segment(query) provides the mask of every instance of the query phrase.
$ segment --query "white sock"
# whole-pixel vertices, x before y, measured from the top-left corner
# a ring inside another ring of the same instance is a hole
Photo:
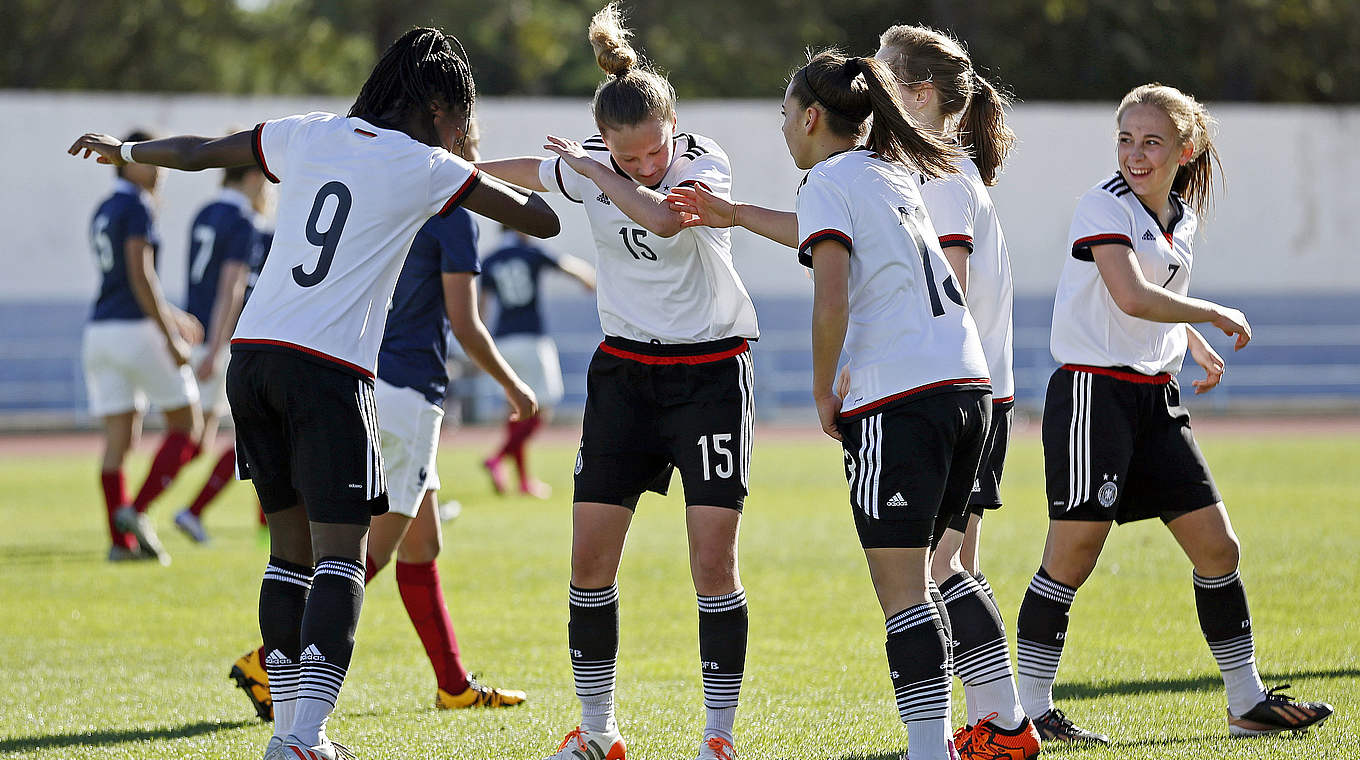
[[[295,703],[295,712],[289,734],[300,743],[309,747],[319,745],[324,734],[324,726],[333,708],[331,704],[323,700],[307,697],[299,697]]]
[[[594,732],[603,732],[615,725],[613,694],[609,693],[604,695],[581,699],[582,709],[582,715],[581,726],[584,730]]]
[[[1025,713],[1020,704],[1016,689],[1011,679],[1003,678],[986,684],[963,687],[970,706],[970,723],[976,725],[995,712],[996,716],[992,721],[998,727],[1008,730],[1016,729],[1023,721]]]
[[[705,738],[712,736],[717,736],[724,739],[730,743],[734,743],[733,729],[736,711],[736,707],[715,709],[706,707],[707,718],[704,733]]]
[[[1229,670],[1221,671],[1225,686],[1229,710],[1233,715],[1240,716],[1249,711],[1257,704],[1265,699],[1265,688],[1259,676],[1255,663],[1253,662],[1245,666]]]
[[[287,738],[293,725],[296,705],[294,698],[285,701],[273,700],[274,736],[282,740]]]
[[[950,719],[946,718],[907,722],[908,736],[908,751],[907,755],[910,760],[950,760],[948,744],[952,739],[950,732]]]
[[[1037,718],[1054,708],[1052,692],[1054,680],[1050,678],[1038,678],[1022,674],[1017,674],[1017,689],[1020,702],[1026,715],[1033,719]]]

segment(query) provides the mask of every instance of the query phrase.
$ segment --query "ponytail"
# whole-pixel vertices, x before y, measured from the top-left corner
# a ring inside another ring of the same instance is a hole
[[[808,64],[794,73],[792,94],[803,108],[817,102],[826,115],[828,128],[835,134],[857,138],[865,135],[867,122],[867,147],[889,161],[913,166],[929,177],[939,177],[957,171],[956,162],[963,156],[959,151],[928,131],[917,128],[907,114],[890,72],[884,64],[872,58],[849,58],[834,49],[822,51],[810,57]]]
[[[640,56],[627,40],[632,32],[623,26],[623,18],[617,2],[611,2],[592,17],[588,30],[588,38],[595,53],[597,65],[609,76],[597,88],[592,103],[592,112],[600,130],[625,128],[653,119],[670,122],[675,116],[675,92],[668,80],[642,61]]]
[[[995,88],[975,70],[972,70],[973,88],[971,96],[958,124],[958,141],[974,160],[984,185],[994,186],[1001,169],[1016,140],[1014,132],[1006,123],[1005,110],[1010,104],[1009,97]]]
[[[374,67],[349,112],[350,117],[362,117],[386,126],[397,126],[413,112],[428,109],[431,103],[438,101],[456,112],[463,112],[470,120],[475,97],[475,85],[465,51],[455,37],[445,35],[440,29],[416,27],[408,31],[390,45]],[[454,52],[453,45],[457,45],[459,53]]]
[[[1167,114],[1177,131],[1178,142],[1182,145],[1189,143],[1193,146],[1191,160],[1179,168],[1173,181],[1172,191],[1178,194],[1202,217],[1212,208],[1212,188],[1215,164],[1222,171],[1221,164],[1213,141],[1217,123],[1204,106],[1192,96],[1174,87],[1152,83],[1133,88],[1122,100],[1116,112],[1116,121],[1120,121],[1127,110],[1134,105],[1147,104],[1155,106]]]

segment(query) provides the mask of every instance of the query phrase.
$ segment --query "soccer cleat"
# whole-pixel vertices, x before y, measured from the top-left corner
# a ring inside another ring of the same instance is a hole
[[[174,518],[174,525],[184,533],[193,541],[197,543],[207,543],[209,538],[199,517],[186,508],[177,513]]]
[[[1053,708],[1031,721],[1042,741],[1056,741],[1086,743],[1110,744],[1109,738],[1101,734],[1077,726],[1059,709]]]
[[[236,660],[231,669],[229,675],[244,692],[261,720],[268,722],[273,722],[272,700],[268,685],[268,676],[264,666],[261,648],[251,651]]]
[[[1010,730],[1003,729],[992,722],[998,714],[992,713],[975,725],[959,729],[954,736],[954,742],[961,760],[1033,760],[1038,757],[1040,750],[1040,737],[1033,723],[1026,717],[1017,728]]]
[[[1291,687],[1286,684],[1269,689],[1263,700],[1241,716],[1228,715],[1229,735],[1241,737],[1267,735],[1290,731],[1301,732],[1312,726],[1320,725],[1332,715],[1334,710],[1331,705],[1321,702],[1299,702],[1282,691]]]
[[[457,695],[438,688],[435,706],[440,709],[460,709],[478,707],[507,707],[517,705],[527,700],[527,695],[522,691],[485,686],[477,682],[475,677],[469,677],[467,687]]]
[[[718,736],[712,736],[705,739],[701,744],[696,760],[736,760],[736,752],[732,743]]]
[[[625,760],[625,744],[617,729],[611,722],[610,728],[602,732],[587,731],[578,726],[564,737],[556,753],[545,760]]]
[[[152,556],[164,566],[168,566],[171,560],[169,555],[162,546],[148,516],[144,513],[139,512],[130,505],[124,505],[115,511],[115,525],[121,531],[132,534],[137,540],[142,552]]]
[[[544,500],[549,499],[552,494],[552,489],[550,485],[542,481],[530,478],[521,480],[519,488],[521,494],[533,498]]]
[[[290,753],[288,753],[284,744],[283,740],[276,736],[271,736],[264,752],[262,760],[289,760]],[[294,755],[293,760],[297,760]]]
[[[345,746],[334,742],[323,736],[320,744],[309,746],[291,734],[284,742],[284,757],[288,760],[357,760],[357,756]]]
[[[145,554],[138,549],[130,549],[120,545],[114,545],[109,548],[107,556],[107,561],[112,562],[135,561],[150,559],[155,558]]]

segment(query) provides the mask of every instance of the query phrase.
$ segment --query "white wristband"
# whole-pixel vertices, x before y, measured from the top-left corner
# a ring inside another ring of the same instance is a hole
[[[132,148],[139,143],[135,142],[122,142],[120,149],[120,155],[122,160],[126,163],[136,163],[132,155]]]

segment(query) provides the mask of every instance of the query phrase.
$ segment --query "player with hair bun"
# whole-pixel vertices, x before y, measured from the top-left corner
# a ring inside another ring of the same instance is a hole
[[[1045,740],[1109,743],[1107,737],[1074,724],[1054,705],[1052,689],[1067,636],[1069,614],[1076,592],[1092,572],[1112,525],[1156,517],[1164,522],[1193,565],[1192,581],[1200,626],[1226,685],[1228,733],[1240,736],[1296,731],[1325,722],[1334,709],[1322,702],[1296,702],[1278,687],[1266,690],[1257,671],[1251,618],[1239,570],[1240,548],[1221,497],[1195,439],[1176,379],[1187,351],[1207,376],[1193,382],[1197,394],[1211,391],[1223,378],[1225,362],[1191,324],[1207,322],[1235,339],[1235,351],[1247,346],[1253,331],[1240,310],[1188,296],[1197,221],[1210,205],[1214,162],[1213,121],[1204,105],[1174,87],[1149,83],[1132,89],[1117,107],[1117,171],[1086,192],[1077,203],[1054,305],[1051,352],[1060,365],[1048,384],[1042,430],[1050,524],[1040,568],[1031,581],[1019,611],[1017,642],[1020,699]]]
[[[150,164],[188,170],[257,164],[269,180],[280,183],[277,224],[271,251],[235,331],[226,387],[236,423],[239,470],[254,483],[269,522],[271,553],[260,593],[260,621],[276,725],[264,758],[336,758],[352,754],[326,737],[324,726],[334,706],[350,662],[363,596],[365,547],[371,518],[389,509],[376,417],[373,382],[386,309],[413,237],[430,216],[449,213],[459,205],[539,236],[552,236],[560,230],[556,216],[542,200],[482,176],[474,166],[450,153],[467,138],[475,93],[470,66],[453,39],[436,29],[415,27],[384,51],[347,116],[318,112],[264,122],[251,130],[216,139],[187,136],[127,144],[104,135],[85,134],[68,151],[115,165]]]
[[[566,736],[553,758],[622,760],[626,749],[614,717],[614,693],[619,624],[617,574],[627,531],[640,495],[649,488],[664,491],[674,468],[680,471],[684,485],[692,577],[698,597],[699,642],[706,721],[698,754],[699,758],[735,758],[733,727],[746,656],[747,607],[738,572],[737,549],[741,510],[746,496],[754,419],[753,370],[748,341],[759,337],[754,307],[733,265],[729,231],[685,228],[682,215],[665,202],[666,193],[678,186],[700,186],[726,198],[732,175],[727,157],[715,140],[676,131],[675,90],[628,43],[617,4],[610,4],[593,16],[588,35],[605,76],[591,104],[599,133],[582,143],[550,136],[545,147],[556,157],[508,159],[478,163],[483,171],[531,189],[553,191],[584,207],[597,245],[597,298],[604,338],[589,367],[582,439],[575,472],[569,639],[576,690],[582,705],[582,723]]]

